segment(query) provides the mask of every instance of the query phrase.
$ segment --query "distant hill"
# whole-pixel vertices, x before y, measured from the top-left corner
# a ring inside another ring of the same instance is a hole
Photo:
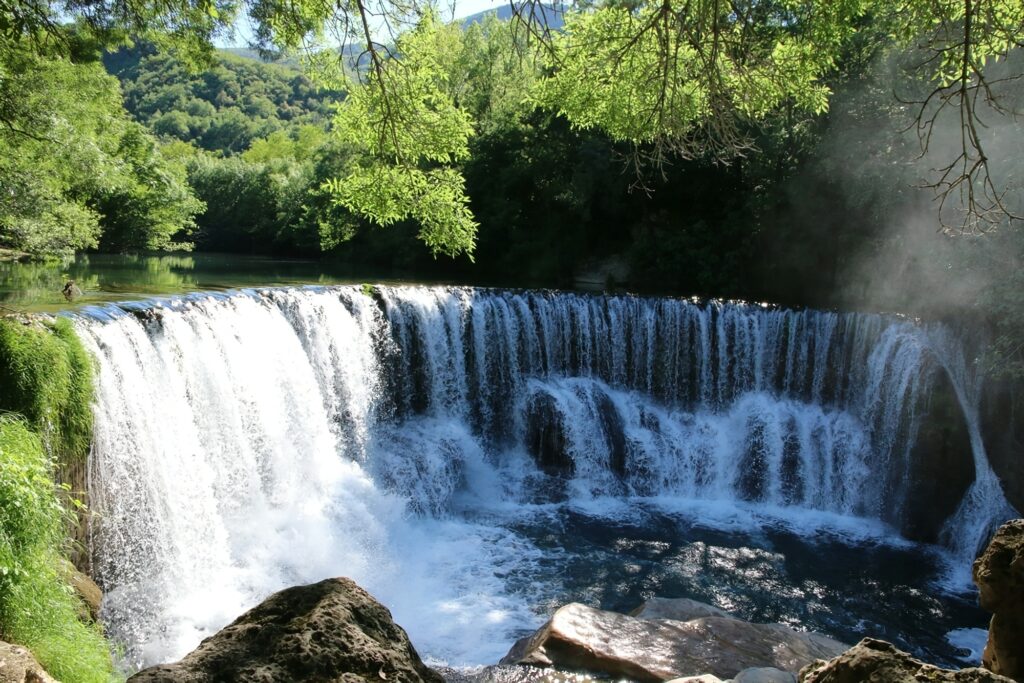
[[[560,30],[564,24],[564,14],[569,5],[557,2],[538,5],[530,18],[554,31]],[[257,61],[261,63],[279,65],[301,70],[301,64],[293,57],[286,57],[268,62],[256,49],[244,47],[221,48],[221,52],[237,57]],[[511,20],[515,13],[511,2],[492,9],[481,11],[458,20],[463,27],[482,22],[492,15],[503,21]],[[368,66],[368,57],[364,54],[365,48],[361,43],[345,45],[342,49],[347,58],[347,63],[352,64],[358,60],[360,72]]]
[[[528,18],[540,24],[546,24],[551,31],[560,31],[564,24],[564,16],[567,6],[561,3],[539,4],[533,10],[532,16],[523,15]],[[516,15],[512,4],[506,4],[499,7],[472,14],[460,20],[464,27],[476,23],[482,23],[486,17],[493,15],[504,21],[510,20]],[[531,9],[522,5],[516,5],[524,8],[524,12],[529,13]]]
[[[244,152],[253,140],[285,128],[306,124],[325,125],[332,115],[332,103],[341,99],[341,93],[320,91],[299,69],[297,63],[282,62],[266,63],[252,57],[259,57],[253,50],[235,49],[218,51],[216,66],[204,72],[191,73],[171,55],[158,53],[151,47],[144,45],[108,55],[104,60],[107,70],[120,79],[126,108],[134,117],[161,137],[183,140],[204,149],[230,155]]]
[[[158,53],[151,45],[140,44],[106,55],[103,60],[107,70],[121,81],[126,110],[160,137],[186,141],[206,150],[230,156],[244,152],[254,141],[276,131],[306,124],[326,126],[333,113],[333,104],[342,99],[343,93],[321,91],[302,73],[301,64],[294,56],[268,62],[255,49],[235,47],[218,50],[216,66],[202,73],[191,73],[170,54]],[[533,9],[533,18],[556,31],[563,26],[564,4],[545,4]],[[490,15],[508,21],[514,14],[512,5],[504,5],[460,19],[463,26],[481,23]],[[344,50],[352,62],[364,53],[361,45],[349,45]]]
[[[263,57],[258,50],[246,47],[230,47],[218,49],[219,52],[230,55],[234,57],[252,60],[265,64],[272,64],[276,66],[280,66],[301,72],[302,66],[299,60],[293,56],[287,56],[272,60],[268,60]]]

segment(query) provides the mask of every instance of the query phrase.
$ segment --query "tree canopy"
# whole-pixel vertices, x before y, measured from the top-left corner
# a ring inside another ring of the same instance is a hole
[[[991,172],[982,129],[988,117],[1012,114],[1000,101],[990,69],[1022,44],[1024,5],[1020,0],[611,0],[580,0],[565,7],[564,29],[552,33],[541,20],[547,10],[536,0],[514,5],[525,59],[540,58],[543,70],[528,94],[531,102],[564,116],[575,127],[601,130],[613,139],[634,144],[638,159],[662,163],[668,151],[674,157],[709,156],[723,162],[751,152],[759,123],[782,109],[814,114],[826,110],[831,92],[826,81],[846,49],[864,30],[893,48],[916,53],[914,68],[929,87],[919,96],[916,124],[926,152],[937,124],[948,115],[958,117],[959,144],[937,153],[930,184],[952,213],[939,211],[943,221],[971,231],[1017,216],[1005,200],[1007,189]],[[342,205],[383,225],[409,217],[421,222],[421,237],[440,253],[471,253],[476,223],[466,205],[463,180],[453,162],[463,161],[473,121],[444,88],[448,71],[437,32],[423,23],[436,21],[430,0],[347,0],[331,3],[314,0],[107,0],[93,1],[3,0],[0,46],[4,53],[27,47],[74,58],[84,44],[116,45],[138,36],[175,49],[185,64],[210,63],[212,39],[230,31],[238,16],[246,15],[255,27],[255,45],[264,51],[303,50],[311,72],[324,79],[348,77],[351,94],[336,123],[340,135],[355,136],[379,162],[353,166],[329,188]],[[160,107],[159,132],[176,137],[192,134],[188,111]],[[362,69],[345,68],[351,45],[360,45]],[[256,120],[271,111],[258,99],[245,105]]]
[[[187,188],[184,168],[160,156],[157,143],[144,127],[130,119],[122,107],[118,83],[96,62],[78,63],[21,49],[6,51],[0,61],[0,151],[0,245],[38,255],[57,255],[98,246],[102,238],[109,247],[165,248],[184,245],[173,242],[173,235],[190,231],[193,217],[202,207]]]

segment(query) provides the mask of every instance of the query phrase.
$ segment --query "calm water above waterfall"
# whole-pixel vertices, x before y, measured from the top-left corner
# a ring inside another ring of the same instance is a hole
[[[456,666],[496,662],[515,638],[539,625],[554,607],[572,600],[626,610],[652,595],[702,598],[750,619],[802,624],[851,642],[866,634],[890,639],[936,662],[951,663],[957,653],[944,637],[951,630],[985,624],[972,602],[936,587],[961,588],[973,551],[991,523],[1010,514],[977,433],[977,385],[964,351],[949,331],[883,316],[783,310],[753,305],[435,287],[326,287],[240,292],[83,310],[78,323],[100,364],[89,493],[99,518],[92,535],[95,574],[106,590],[103,616],[134,666],[176,659],[273,590],[334,575],[350,575],[387,603],[424,655]],[[972,440],[975,481],[942,532],[942,546],[916,546],[898,536],[914,483],[911,453],[919,427],[918,409],[940,372],[952,379]]]

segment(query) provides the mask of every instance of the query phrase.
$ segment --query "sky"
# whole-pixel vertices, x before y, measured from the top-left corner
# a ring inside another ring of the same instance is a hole
[[[491,9],[495,9],[508,4],[508,0],[439,0],[439,5],[444,13],[454,2],[454,14],[447,13],[449,18],[457,19]],[[234,37],[222,36],[215,41],[215,45],[220,48],[235,47],[247,47],[254,32],[247,16],[240,16],[235,25]]]

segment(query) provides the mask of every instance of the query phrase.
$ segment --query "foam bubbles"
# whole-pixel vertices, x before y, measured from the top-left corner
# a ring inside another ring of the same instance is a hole
[[[979,628],[962,628],[952,630],[946,634],[946,640],[959,651],[959,659],[966,664],[972,666],[980,666],[983,652],[988,638],[987,630]]]

